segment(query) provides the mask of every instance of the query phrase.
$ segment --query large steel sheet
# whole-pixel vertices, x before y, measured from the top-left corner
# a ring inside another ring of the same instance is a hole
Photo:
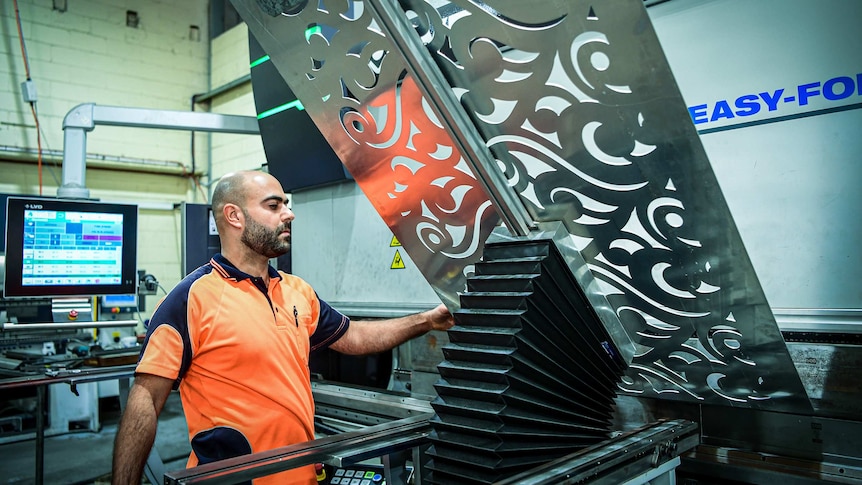
[[[480,259],[483,243],[493,228],[525,210],[532,223],[561,221],[617,316],[636,343],[636,355],[620,389],[629,394],[706,403],[810,413],[810,405],[641,1],[596,2],[569,0],[533,2],[511,1],[400,2],[403,18],[388,13],[396,4],[378,1],[281,2],[283,11],[265,13],[254,0],[234,0],[237,9],[371,202],[440,296],[453,307],[471,264]],[[469,130],[440,114],[454,95],[473,123]],[[480,137],[496,167],[489,167],[470,153],[474,137]],[[421,39],[428,51],[419,54],[400,38]],[[447,83],[437,83],[425,71],[442,71]],[[514,192],[523,207],[502,206],[509,203]]]

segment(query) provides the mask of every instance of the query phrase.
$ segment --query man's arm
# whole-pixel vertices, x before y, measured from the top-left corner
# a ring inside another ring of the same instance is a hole
[[[395,347],[413,338],[433,330],[446,331],[454,325],[454,318],[443,304],[431,310],[399,318],[376,321],[351,321],[347,331],[329,347],[339,352],[352,355],[361,355],[381,352]]]
[[[144,466],[155,439],[158,417],[173,386],[173,380],[149,374],[138,374],[131,389],[115,440],[113,456],[112,484],[121,484],[140,483]]]

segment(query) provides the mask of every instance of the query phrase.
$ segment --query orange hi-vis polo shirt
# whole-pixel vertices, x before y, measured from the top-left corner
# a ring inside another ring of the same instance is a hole
[[[309,355],[311,351],[326,347],[342,336],[349,326],[349,320],[317,297],[312,287],[300,278],[270,268],[270,283],[267,289],[263,280],[240,271],[219,254],[181,281],[156,308],[150,321],[136,371],[176,380],[188,426],[192,450],[188,467],[250,453],[264,451],[314,439],[314,406],[310,382]],[[316,483],[313,465],[255,480],[255,484]]]

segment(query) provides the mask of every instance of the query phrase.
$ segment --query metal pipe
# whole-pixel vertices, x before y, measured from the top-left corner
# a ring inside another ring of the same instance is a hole
[[[185,165],[180,161],[151,159],[93,153],[87,153],[86,158],[91,161],[112,162],[127,164],[134,164],[142,166],[146,166],[172,168],[179,172],[188,172]],[[35,161],[38,154],[38,149],[18,147],[7,145],[0,145],[0,152],[3,152],[18,155],[17,160]],[[58,160],[62,160],[63,152],[58,150],[48,150],[42,149],[43,158],[47,157]],[[20,155],[32,155],[32,157],[21,157]],[[151,173],[165,173],[155,171]],[[134,167],[137,169],[143,168],[141,167]]]
[[[93,113],[92,125],[116,126],[178,130],[188,130],[237,134],[259,134],[259,130],[256,117],[210,113],[163,110],[110,106],[103,106],[91,104]]]
[[[248,74],[243,76],[204,93],[196,94],[192,96],[192,103],[201,103],[206,102],[217,96],[249,82],[251,81],[251,76]]]
[[[24,324],[8,323],[3,323],[0,327],[3,331],[51,330],[81,329],[88,328],[107,328],[137,326],[139,320],[117,320],[115,321],[101,321],[97,322],[93,321],[79,322],[49,323],[28,323]]]
[[[86,103],[77,106],[68,112],[63,122],[64,138],[63,163],[63,181],[57,192],[58,197],[77,198],[89,198],[89,192],[85,183],[86,159],[86,132],[91,131],[98,125],[133,127],[243,134],[260,134],[256,117],[163,110],[109,106],[99,106],[93,103]]]
[[[46,386],[40,384],[37,389],[36,444],[35,484],[40,485],[43,483],[44,461],[44,442],[45,438],[44,433],[44,408],[45,392]]]
[[[86,187],[86,134],[84,129],[64,129],[64,148],[62,170],[62,184],[58,191],[57,196],[73,198],[89,198],[89,191]]]

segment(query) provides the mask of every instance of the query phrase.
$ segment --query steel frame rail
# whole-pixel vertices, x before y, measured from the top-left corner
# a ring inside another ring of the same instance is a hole
[[[398,476],[393,468],[403,462],[405,450],[415,449],[429,442],[428,436],[431,431],[429,421],[433,413],[419,415],[363,429],[268,451],[240,456],[179,471],[169,472],[164,475],[164,485],[195,484],[232,484],[315,463],[324,463],[336,466],[348,466],[373,457],[384,457],[386,483],[394,485],[406,484],[406,477]],[[414,473],[421,477],[418,461],[414,460]]]
[[[497,485],[518,485],[551,483],[560,484],[589,483],[623,483],[629,479],[659,467],[698,445],[700,441],[697,423],[684,420],[672,420],[653,423],[569,455],[501,481]]]

